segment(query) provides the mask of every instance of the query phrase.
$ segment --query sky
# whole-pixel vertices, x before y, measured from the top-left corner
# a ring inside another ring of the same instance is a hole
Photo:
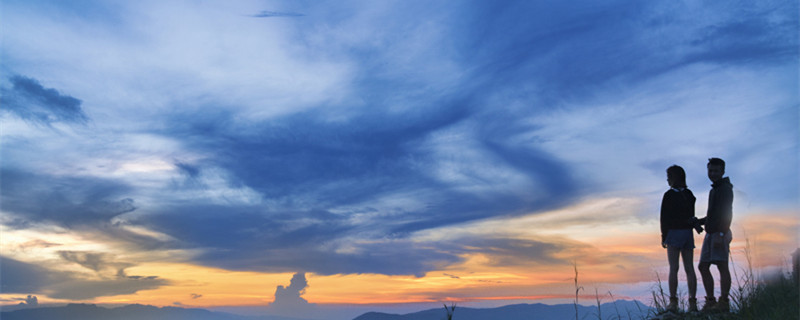
[[[197,307],[243,313],[350,319],[363,310],[396,310],[448,303],[481,307],[524,302],[573,303],[576,271],[584,300],[593,304],[596,291],[606,299],[647,299],[655,282],[666,277],[666,252],[661,248],[658,217],[661,197],[667,188],[665,169],[674,163],[686,168],[688,185],[697,197],[696,215],[705,216],[710,186],[705,167],[709,157],[722,157],[735,191],[732,253],[738,271],[750,260],[759,273],[787,269],[790,253],[799,247],[800,184],[799,5],[797,1],[303,1],[27,1],[0,1],[0,222],[0,303],[35,305],[72,302]]]

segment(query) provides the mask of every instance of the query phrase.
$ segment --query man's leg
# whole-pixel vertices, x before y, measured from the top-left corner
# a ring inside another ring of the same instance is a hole
[[[713,310],[716,304],[716,300],[714,297],[714,280],[710,271],[710,261],[712,260],[711,251],[711,244],[712,242],[711,235],[707,233],[704,239],[703,244],[701,249],[700,262],[698,265],[698,269],[701,275],[706,293],[705,303],[701,311],[707,312]]]
[[[731,278],[729,269],[727,261],[717,263],[718,269],[720,273],[720,278],[721,294],[719,300],[719,310],[724,312],[728,312],[730,308],[729,295],[731,284]]]
[[[710,271],[710,262],[700,262],[698,266],[699,271],[701,275],[703,281],[703,285],[705,289],[707,298],[711,297],[712,299],[714,296],[714,280],[712,275]]]
[[[728,262],[721,262],[717,264],[720,274],[721,297],[728,297],[731,286],[731,277],[728,265]]]

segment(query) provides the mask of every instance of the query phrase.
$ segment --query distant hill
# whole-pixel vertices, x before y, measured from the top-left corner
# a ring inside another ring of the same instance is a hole
[[[478,309],[457,307],[453,316],[453,320],[483,320],[492,319],[515,320],[552,320],[575,319],[575,306],[571,304],[550,305],[540,304],[517,304],[494,308]],[[639,319],[645,318],[649,311],[649,307],[637,301],[618,300],[614,302],[602,304],[600,309],[602,318]],[[365,313],[353,320],[442,320],[445,316],[445,311],[443,307],[403,315],[374,312]],[[597,306],[582,306],[578,305],[578,319],[597,319],[598,311]]]
[[[106,308],[91,304],[71,304],[64,306],[34,308],[0,312],[0,319],[5,320],[303,320],[273,316],[244,316],[201,309],[190,309],[174,307],[159,307],[137,304],[114,308]],[[575,307],[571,304],[552,305],[538,304],[518,304],[494,308],[474,308],[456,307],[453,320],[552,320],[575,319]],[[651,308],[637,301],[618,300],[618,301],[601,305],[601,314],[604,319],[644,319]],[[403,315],[374,312],[368,312],[352,320],[441,320],[445,318],[445,308],[438,308]],[[597,306],[578,306],[578,319],[597,319]]]
[[[174,307],[159,307],[137,304],[114,308],[105,308],[90,304],[70,304],[60,307],[48,307],[25,309],[13,311],[0,312],[0,319],[5,320],[300,320],[288,318],[266,316],[250,317],[211,311],[203,309],[189,309]]]

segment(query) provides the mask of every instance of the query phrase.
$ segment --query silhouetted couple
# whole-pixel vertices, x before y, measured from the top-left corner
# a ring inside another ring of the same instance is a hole
[[[665,192],[662,201],[660,217],[661,223],[662,245],[666,249],[670,268],[668,281],[670,300],[667,310],[678,311],[677,285],[678,281],[679,259],[682,257],[687,278],[689,293],[689,312],[698,311],[696,297],[697,281],[693,265],[694,236],[691,229],[695,229],[699,233],[703,231],[701,225],[705,225],[706,234],[703,243],[698,268],[702,277],[707,299],[701,311],[708,312],[728,312],[730,308],[729,295],[731,284],[731,278],[728,264],[730,243],[732,239],[730,228],[732,216],[733,189],[728,177],[723,177],[725,170],[725,162],[718,158],[711,158],[707,165],[708,177],[712,182],[712,188],[709,193],[709,203],[706,217],[698,220],[695,216],[695,198],[692,192],[687,188],[685,171],[680,166],[674,165],[667,169],[667,180],[671,189]],[[709,268],[712,264],[717,265],[720,275],[721,294],[718,302],[714,296],[714,280]]]

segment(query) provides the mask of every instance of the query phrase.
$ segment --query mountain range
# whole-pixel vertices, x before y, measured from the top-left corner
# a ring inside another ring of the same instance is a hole
[[[610,303],[601,304],[599,315],[597,306],[587,306],[577,305],[577,312],[574,304],[547,305],[539,303],[535,304],[520,304],[510,305],[494,308],[468,308],[456,307],[453,316],[453,320],[491,320],[495,319],[510,320],[553,320],[574,319],[577,315],[577,319],[644,319],[652,309],[638,301],[618,300]],[[443,307],[403,315],[374,312],[368,312],[352,320],[441,320],[446,318],[446,312]]]
[[[174,307],[159,307],[136,304],[113,308],[106,308],[91,304],[69,304],[65,306],[32,308],[0,312],[0,319],[5,320],[304,320],[300,319],[271,316],[244,316],[220,312],[214,312],[203,309],[193,309]]]
[[[159,307],[136,304],[113,308],[107,308],[91,304],[69,304],[65,306],[31,308],[0,312],[0,319],[7,320],[303,320],[303,319],[268,316],[245,316],[199,309],[191,309],[175,307]],[[652,309],[638,301],[618,300],[600,305],[599,313],[597,306],[585,306],[569,304],[552,305],[540,304],[517,304],[494,308],[478,308],[456,307],[453,317],[454,320],[490,320],[494,319],[513,320],[558,320],[575,318],[576,314],[578,319],[597,319],[599,314],[601,318],[626,319],[643,319]],[[437,308],[406,314],[393,314],[377,312],[367,312],[352,320],[438,320],[445,319],[446,315],[444,308]]]

